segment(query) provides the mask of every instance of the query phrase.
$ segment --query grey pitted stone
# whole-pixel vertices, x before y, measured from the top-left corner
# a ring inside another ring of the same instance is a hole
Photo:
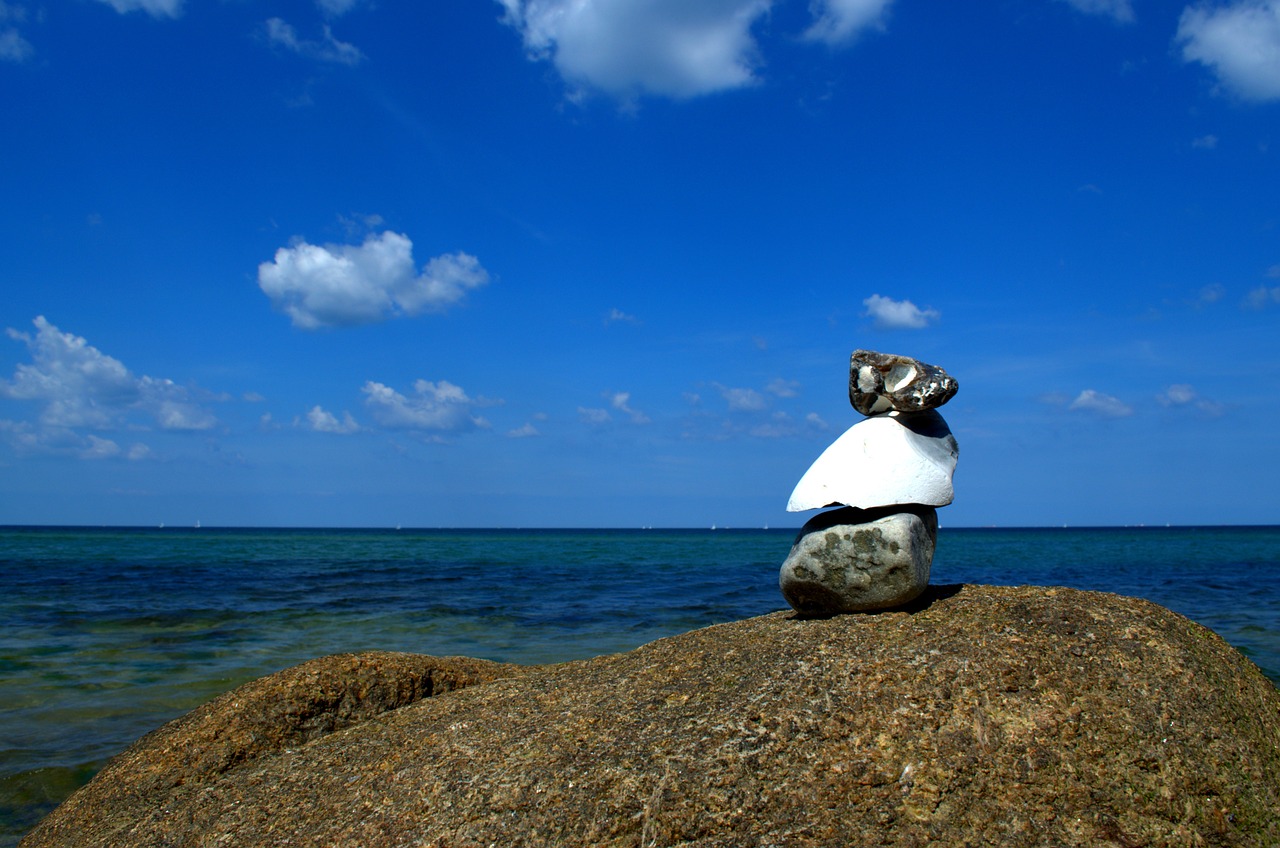
[[[911,357],[859,349],[851,354],[849,390],[851,403],[856,410],[868,416],[891,410],[914,412],[937,408],[949,401],[958,391],[958,382],[944,370]]]
[[[788,603],[802,615],[823,615],[894,608],[917,598],[927,586],[937,537],[937,511],[930,507],[913,506],[865,510],[847,507],[818,514],[803,526],[780,572],[780,588]]]

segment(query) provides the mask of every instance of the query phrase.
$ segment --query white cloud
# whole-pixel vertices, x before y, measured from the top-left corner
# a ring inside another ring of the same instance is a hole
[[[799,393],[800,383],[794,380],[786,380],[782,378],[775,378],[766,386],[766,390],[778,397],[785,398],[792,398],[797,397]]]
[[[1136,20],[1130,0],[1064,0],[1070,5],[1079,11],[1084,13],[1109,17],[1120,23],[1130,23]]]
[[[434,382],[420,379],[415,382],[413,396],[406,396],[381,383],[369,380],[362,389],[366,405],[379,423],[390,428],[420,431],[427,433],[458,433],[489,427],[489,422],[474,413],[477,408],[494,402],[469,397],[461,387],[444,380]]]
[[[260,264],[258,271],[259,286],[277,308],[289,315],[294,325],[306,329],[375,323],[394,316],[442,311],[462,300],[468,291],[487,284],[489,275],[475,257],[460,252],[432,258],[419,274],[415,269],[410,238],[387,230],[380,235],[369,235],[361,245],[312,245],[305,242],[277,250],[273,261]]]
[[[1089,413],[1104,417],[1118,418],[1132,415],[1134,410],[1116,397],[1104,394],[1090,389],[1081,392],[1068,407],[1069,410]]]
[[[1226,408],[1219,402],[1200,397],[1193,387],[1188,384],[1172,384],[1164,391],[1157,395],[1157,400],[1162,406],[1171,407],[1192,407],[1208,415],[1215,416],[1222,415]]]
[[[562,78],[575,88],[600,90],[624,98],[642,94],[686,98],[746,86],[755,83],[756,45],[750,29],[769,9],[773,0],[650,0],[642,3],[629,0],[499,0],[506,9],[505,22],[519,30],[531,59],[552,61]]]
[[[604,323],[607,325],[612,323],[621,322],[629,323],[637,325],[641,323],[635,316],[624,312],[614,307],[606,317]]]
[[[1220,301],[1226,295],[1226,288],[1219,283],[1213,283],[1202,288],[1198,295],[1198,303],[1203,305],[1212,304]]]
[[[816,20],[805,33],[806,38],[832,44],[846,43],[866,29],[882,28],[884,16],[892,0],[813,0],[810,7]]]
[[[360,431],[360,427],[349,412],[345,412],[341,421],[332,413],[325,410],[317,404],[307,413],[306,420],[311,429],[317,432],[345,435]]]
[[[940,319],[940,312],[931,308],[921,309],[909,300],[897,301],[877,294],[864,299],[863,304],[866,308],[864,315],[874,318],[877,327],[896,329],[916,329],[923,328]]]
[[[122,14],[134,11],[144,11],[156,18],[166,17],[177,18],[182,14],[183,0],[99,0]]]
[[[336,40],[327,24],[322,27],[322,39],[317,40],[300,39],[294,27],[280,18],[269,18],[265,24],[267,37],[270,42],[301,56],[315,60],[355,66],[365,58],[361,51],[352,44]]]
[[[1210,134],[1195,138],[1192,142],[1192,147],[1196,149],[1204,149],[1209,150],[1216,149],[1219,140],[1217,136]]]
[[[10,27],[0,28],[0,61],[24,62],[34,54],[34,47],[21,34],[16,28]]]
[[[140,414],[165,430],[207,430],[216,424],[214,417],[191,400],[190,393],[170,380],[134,375],[119,361],[90,346],[84,338],[60,331],[41,315],[33,322],[38,331],[33,335],[8,329],[9,338],[25,343],[31,353],[32,363],[18,366],[11,380],[0,380],[0,396],[44,404],[39,421],[46,428],[74,429],[78,428],[105,429],[137,424],[133,417]]]
[[[346,13],[358,5],[359,0],[316,0],[316,6],[324,13],[332,17],[337,17]]]
[[[629,406],[630,396],[630,392],[618,392],[609,396],[613,408],[627,415],[635,424],[645,424],[650,423],[650,418],[644,413]]]
[[[1176,39],[1182,46],[1183,60],[1190,62],[1199,62],[1212,68],[1220,81],[1242,98],[1262,101],[1280,98],[1280,0],[1241,0],[1226,5],[1185,7],[1180,18]]]
[[[528,422],[522,426],[508,431],[507,436],[511,438],[523,438],[536,437],[541,435],[532,423]]]
[[[584,422],[595,425],[600,425],[611,421],[612,417],[607,410],[599,408],[587,408],[579,406],[577,410],[580,417]]]
[[[756,390],[749,388],[738,388],[725,386],[717,383],[715,386],[732,411],[760,411],[767,407],[766,399]]]
[[[0,26],[0,61],[24,62],[35,54],[34,47],[23,36],[16,26]],[[0,24],[21,24],[27,20],[27,11],[25,7],[0,1]]]

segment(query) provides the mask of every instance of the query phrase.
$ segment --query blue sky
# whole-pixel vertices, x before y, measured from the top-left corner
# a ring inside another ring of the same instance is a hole
[[[859,418],[847,401],[848,354],[859,347],[912,355],[948,369],[961,391],[942,411],[961,444],[955,502],[939,514],[943,526],[1280,523],[1280,446],[1280,0],[1236,0],[1208,5],[1117,0],[1028,0],[967,4],[890,0],[314,0],[0,0],[0,288],[0,523],[444,526],[798,526],[807,516],[783,511],[792,487],[824,447]]]

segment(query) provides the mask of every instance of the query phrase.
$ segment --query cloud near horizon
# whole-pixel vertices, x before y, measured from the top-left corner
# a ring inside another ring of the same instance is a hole
[[[461,387],[444,380],[436,382],[420,379],[415,382],[413,396],[406,396],[379,382],[368,380],[362,390],[365,395],[365,403],[373,416],[383,427],[414,431],[434,436],[438,434],[453,434],[489,428],[489,422],[474,412],[477,408],[499,402],[469,397]]]
[[[1188,62],[1198,62],[1211,68],[1224,87],[1246,100],[1265,101],[1280,99],[1280,0],[1239,0],[1225,5],[1201,5],[1185,8],[1180,17],[1175,41],[1181,45],[1183,59]]]
[[[1116,397],[1089,389],[1085,389],[1067,407],[1069,411],[1085,412],[1106,418],[1116,418],[1132,416],[1134,409]]]
[[[18,364],[11,380],[0,379],[0,397],[40,404],[39,429],[13,421],[6,429],[19,445],[30,449],[45,448],[57,451],[87,451],[94,457],[121,454],[112,441],[77,430],[156,429],[171,431],[205,431],[217,425],[215,417],[192,400],[190,391],[168,379],[134,375],[123,363],[92,346],[83,338],[60,330],[41,315],[33,320],[35,334],[8,329],[8,337],[27,346],[32,358],[31,364]],[[138,459],[146,453],[145,446],[135,445],[127,455]]]
[[[426,312],[441,312],[461,301],[468,292],[489,283],[489,275],[474,256],[461,252],[434,257],[417,273],[413,258],[411,240],[405,235],[389,231],[368,236],[361,245],[313,245],[302,241],[291,247],[278,249],[273,260],[258,265],[259,286],[276,308],[289,315],[294,325],[307,330],[377,323],[397,316],[411,316]]]

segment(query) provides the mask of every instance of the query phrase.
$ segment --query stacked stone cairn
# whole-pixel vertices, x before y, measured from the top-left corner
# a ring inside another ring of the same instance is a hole
[[[795,512],[836,506],[805,523],[780,571],[780,587],[788,603],[802,615],[817,616],[892,608],[914,600],[927,588],[938,528],[936,508],[953,502],[953,474],[958,456],[958,444],[937,409],[957,394],[958,383],[942,369],[910,357],[858,349],[851,355],[849,393],[853,408],[866,417],[847,430],[821,454],[796,485],[786,509]]]

